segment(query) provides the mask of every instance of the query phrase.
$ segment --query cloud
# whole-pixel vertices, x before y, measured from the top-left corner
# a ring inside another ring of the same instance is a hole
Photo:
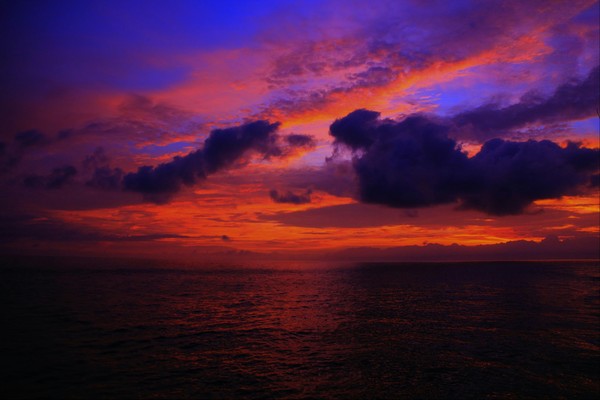
[[[487,104],[452,116],[443,123],[449,125],[453,136],[480,141],[495,137],[502,136],[513,130],[534,124],[557,124],[563,122],[588,118],[597,114],[600,103],[600,80],[599,67],[595,66],[584,79],[571,79],[558,86],[551,95],[545,97],[533,91],[523,95],[519,102],[503,108],[495,104]],[[331,127],[331,135],[337,138],[338,132],[343,132],[344,138],[343,142],[353,150],[371,143],[374,139],[364,132],[373,132],[367,128],[369,124],[377,121],[379,114],[372,111],[361,109],[349,114],[346,119],[337,121]]]
[[[68,223],[51,217],[38,215],[26,214],[0,214],[0,243],[11,243],[23,239],[30,240],[53,241],[84,242],[112,241],[117,242],[127,241],[131,242],[142,241],[153,241],[168,238],[188,238],[184,235],[155,233],[131,235],[132,234],[116,234],[108,232],[103,232],[97,229]]]
[[[379,113],[366,110],[357,110],[332,124],[329,131],[335,139],[335,144],[349,147],[354,152],[353,167],[358,178],[359,196],[363,202],[402,208],[412,208],[459,202],[461,208],[478,210],[493,215],[521,214],[533,201],[580,193],[582,187],[591,185],[593,176],[599,169],[600,153],[598,149],[583,148],[580,144],[570,143],[565,149],[550,141],[538,141],[516,142],[494,139],[485,143],[480,152],[471,158],[462,152],[456,141],[448,136],[452,126],[422,115],[412,115],[399,122],[378,119]]]
[[[350,76],[350,80],[354,81],[354,85],[357,87],[377,87],[384,86],[393,82],[398,76],[399,72],[389,67],[375,66],[356,74]]]
[[[292,134],[285,136],[284,140],[291,146],[295,147],[299,147],[309,149],[315,147],[315,142],[313,137],[309,135],[299,134]]]
[[[560,240],[555,236],[548,236],[540,242],[524,240],[509,241],[504,243],[470,246],[454,244],[450,245],[430,244],[419,246],[404,246],[380,249],[369,247],[350,248],[336,252],[330,252],[325,256],[333,259],[346,259],[354,261],[361,260],[370,261],[390,261],[394,260],[411,261],[447,261],[451,260],[462,261],[472,260],[476,261],[489,260],[554,260],[565,259],[569,260],[584,259],[598,259],[598,237],[593,235],[580,235],[569,239]]]
[[[63,141],[72,139],[81,132],[71,129],[65,129],[58,132],[54,135],[49,135],[37,130],[33,129],[31,130],[17,132],[11,141],[0,143],[0,171],[6,172],[19,164],[23,159],[25,155],[33,152],[38,151],[38,154],[48,155],[47,151],[43,154],[45,148],[54,146],[54,150],[58,149],[56,145]],[[95,153],[84,160],[84,169],[88,169],[88,164],[92,162],[98,162],[103,150],[99,153]]]
[[[29,175],[23,179],[23,183],[30,188],[35,188],[58,189],[62,187],[67,183],[70,182],[77,173],[77,169],[70,165],[54,168],[50,174],[46,175]]]
[[[363,109],[359,109],[352,112],[345,117],[337,120],[330,126],[330,135],[336,139],[336,143],[341,143],[349,147],[353,150],[370,147],[376,140],[378,128],[381,124],[379,120],[380,113],[373,111]]]
[[[37,145],[43,143],[47,141],[46,135],[36,130],[30,130],[26,131],[20,132],[15,135],[14,139],[17,144],[19,148],[25,148]]]
[[[50,141],[48,137],[43,133],[37,130],[27,130],[15,134],[13,140],[9,142],[0,142],[0,172],[5,172],[16,166],[21,160],[24,154],[32,148],[42,145],[48,144]]]
[[[528,93],[517,103],[504,108],[499,108],[495,105],[489,104],[456,115],[451,119],[457,128],[457,134],[464,137],[485,138],[532,123],[553,123],[587,118],[595,115],[600,105],[600,70],[598,66],[591,70],[586,78],[580,81],[572,80],[561,85],[547,99],[533,93]]]
[[[118,168],[111,168],[109,164],[109,159],[102,147],[97,147],[94,152],[83,160],[83,168],[88,171],[92,170],[92,175],[90,179],[86,181],[86,185],[90,187],[106,190],[116,190],[120,189],[122,180],[124,173],[122,169]]]
[[[400,122],[376,119],[379,114],[368,110],[357,110],[346,117],[336,121],[331,126],[331,133],[337,142],[348,146],[357,153],[353,165],[359,180],[359,191],[361,200],[368,203],[381,204],[404,208],[421,207],[454,202],[457,198],[457,190],[469,183],[468,157],[458,149],[456,142],[447,136],[448,127],[436,123],[422,116],[412,116]]]
[[[123,170],[119,168],[111,168],[106,166],[104,167],[100,167],[94,170],[92,177],[87,182],[86,180],[86,185],[92,187],[105,190],[116,190],[120,188],[121,184],[124,174]]]
[[[88,170],[92,170],[107,165],[109,161],[109,159],[103,147],[99,146],[94,151],[92,154],[84,158],[83,162],[82,162],[84,169]]]
[[[54,145],[67,140],[72,143],[107,142],[117,143],[123,147],[134,144],[141,147],[145,145],[162,145],[171,143],[177,140],[196,140],[202,127],[201,117],[197,114],[145,96],[135,95],[129,95],[116,106],[112,116],[106,116],[98,115],[90,120],[82,121],[82,125],[77,125],[61,129],[51,135],[35,130],[30,130],[17,133],[9,142],[15,150],[44,145]]]
[[[202,164],[203,156],[201,151],[195,151],[183,157],[176,157],[170,162],[158,165],[157,167],[145,166],[138,168],[137,172],[126,174],[123,180],[123,187],[127,190],[138,192],[144,194],[145,199],[158,203],[164,203],[168,201],[172,195],[180,190],[182,184],[189,186],[195,184],[197,180],[205,178],[204,169]]]
[[[513,142],[497,139],[492,139],[484,144],[479,153],[470,160],[471,168],[476,172],[472,187],[468,188],[461,193],[462,207],[477,209],[490,214],[501,215],[521,213],[533,201],[541,199],[558,198],[564,195],[578,194],[579,188],[592,185],[592,175],[599,167],[600,151],[581,147],[577,144],[570,142],[565,149],[548,140],[541,141]]]
[[[181,157],[175,157],[172,161],[155,166],[142,166],[135,172],[125,175],[122,186],[127,190],[142,193],[146,199],[158,203],[166,203],[183,185],[191,186],[205,180],[207,176],[226,169],[241,165],[247,160],[246,156],[250,153],[256,153],[267,159],[274,157],[284,157],[298,147],[304,147],[310,142],[301,135],[295,135],[286,137],[282,140],[276,133],[280,123],[272,123],[260,120],[229,128],[213,130],[204,143],[204,147]]]
[[[266,158],[273,156],[278,156],[282,154],[282,150],[277,143],[278,138],[275,133],[279,126],[279,123],[270,123],[267,121],[260,120],[236,127],[213,130],[205,142],[201,153],[203,166],[206,174],[211,174],[228,167],[240,160],[246,151],[253,150],[261,154]]]
[[[274,95],[265,107],[265,115],[292,115],[342,109],[343,114],[351,109],[349,98],[357,99],[364,107],[389,101],[396,105],[401,101],[408,107],[411,102],[406,96],[424,86],[431,90],[436,80],[451,81],[456,78],[455,74],[468,76],[470,88],[482,67],[489,67],[499,82],[500,91],[522,90],[520,86],[506,83],[514,78],[515,72],[529,76],[545,76],[535,84],[542,87],[594,65],[597,55],[597,23],[583,23],[578,15],[591,8],[589,2],[581,1],[549,5],[539,0],[527,2],[507,1],[486,3],[472,2],[428,2],[426,6],[418,2],[395,1],[371,2],[360,0],[348,8],[344,2],[326,2],[330,5],[339,3],[334,12],[315,12],[308,18],[303,12],[283,17],[286,22],[285,32],[268,24],[262,36],[273,56],[266,80]],[[563,45],[567,36],[578,44]],[[500,72],[505,65],[510,65],[511,72]],[[560,31],[566,26],[574,30],[568,33]],[[283,19],[275,18],[277,27]],[[369,9],[368,14],[357,10]]]
[[[311,202],[311,198],[312,190],[308,189],[305,193],[301,194],[296,194],[290,191],[286,191],[285,193],[281,193],[276,190],[270,190],[269,194],[272,200],[277,203],[305,204]]]
[[[409,211],[414,213],[414,210],[401,210],[383,206],[360,203],[353,203],[305,209],[305,210],[280,212],[275,214],[266,214],[260,217],[267,221],[272,220],[286,225],[303,227],[308,228],[361,228],[374,227],[388,225],[398,225],[412,223],[412,219],[409,215]],[[420,226],[424,224],[424,219],[420,217],[419,222]],[[439,216],[436,216],[435,221],[439,222]],[[445,215],[446,221],[449,217]]]

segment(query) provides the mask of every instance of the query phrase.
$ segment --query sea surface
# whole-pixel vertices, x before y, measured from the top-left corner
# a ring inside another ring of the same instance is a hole
[[[0,268],[0,296],[2,300],[1,381],[0,393],[3,398],[200,398],[204,399],[243,398],[458,398],[558,399],[597,398],[600,392],[600,268],[598,262],[393,263],[336,264],[332,263],[214,266],[119,261],[56,259],[31,262],[5,261]]]

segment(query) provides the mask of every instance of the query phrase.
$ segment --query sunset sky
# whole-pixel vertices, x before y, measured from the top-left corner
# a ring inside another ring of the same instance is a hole
[[[206,259],[249,256],[314,257],[336,254],[368,255],[377,250],[423,246],[423,254],[465,246],[511,252],[520,245],[565,249],[564,257],[581,248],[585,256],[599,252],[599,3],[595,1],[359,1],[182,1],[37,1],[2,2],[0,15],[2,87],[0,99],[0,252],[22,254],[163,257]]]

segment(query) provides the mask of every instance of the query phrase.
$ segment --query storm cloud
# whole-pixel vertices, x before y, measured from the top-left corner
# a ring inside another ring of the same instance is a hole
[[[583,187],[592,185],[593,177],[599,170],[600,153],[598,149],[585,148],[574,142],[563,148],[549,140],[518,142],[495,139],[485,142],[479,153],[470,158],[462,151],[456,141],[449,136],[452,125],[421,115],[412,115],[399,122],[379,119],[379,113],[367,110],[357,110],[336,121],[330,126],[330,133],[335,139],[335,143],[350,148],[353,152],[353,167],[358,179],[359,199],[366,203],[381,204],[401,208],[423,207],[458,202],[461,208],[478,210],[493,215],[521,214],[534,201],[579,193]]]

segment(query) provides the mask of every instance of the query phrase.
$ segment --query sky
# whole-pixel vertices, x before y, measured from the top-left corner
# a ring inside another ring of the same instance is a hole
[[[5,254],[161,257],[201,260],[257,258],[431,259],[598,258],[600,213],[599,91],[599,4],[595,1],[363,1],[230,1],[110,1],[3,1],[0,6],[0,82],[0,251]]]

